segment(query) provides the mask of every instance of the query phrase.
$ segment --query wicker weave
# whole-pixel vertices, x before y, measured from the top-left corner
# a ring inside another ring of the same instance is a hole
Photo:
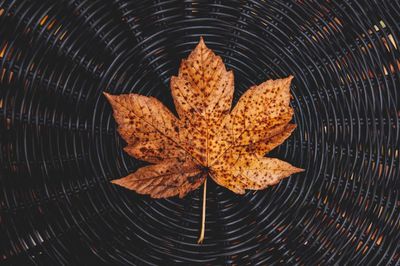
[[[181,1],[95,0],[18,0],[0,2],[0,211],[0,263],[15,265],[94,265],[109,264],[142,265],[202,264],[217,265],[344,265],[400,265],[400,170],[399,163],[400,131],[400,4],[398,0],[255,1],[189,0]],[[274,187],[240,196],[208,182],[206,239],[204,245],[197,245],[201,216],[201,190],[196,190],[183,199],[176,198],[155,200],[110,184],[109,180],[126,175],[144,164],[122,152],[124,143],[117,133],[110,107],[102,95],[102,91],[117,93],[136,92],[157,97],[173,110],[168,79],[177,73],[180,61],[193,49],[200,36],[223,58],[228,68],[235,72],[235,101],[250,86],[271,78],[295,75],[292,89],[295,121],[299,126],[291,138],[270,154],[307,170],[303,173],[289,178]]]

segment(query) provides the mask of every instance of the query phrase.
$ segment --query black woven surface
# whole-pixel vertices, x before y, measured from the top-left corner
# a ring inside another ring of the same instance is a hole
[[[316,265],[346,264],[353,265],[400,265],[399,133],[400,3],[392,0],[372,1],[220,1],[126,1],[122,0],[104,1],[1,1],[0,8],[0,209],[0,263],[19,265],[155,264],[160,265],[202,263],[212,265]],[[169,88],[169,78],[176,73],[180,62],[196,44],[200,36],[223,58],[228,68],[235,72],[235,101],[249,86],[271,78],[295,75],[292,89],[295,120],[299,127],[286,143],[272,152],[272,156],[284,159],[307,170],[265,190],[239,196],[209,182],[206,237],[204,245],[196,245],[200,224],[201,190],[196,190],[183,199],[154,200],[112,185],[108,181],[125,175],[143,165],[123,152],[124,143],[117,133],[111,110],[100,92],[136,92],[157,97],[173,110]]]

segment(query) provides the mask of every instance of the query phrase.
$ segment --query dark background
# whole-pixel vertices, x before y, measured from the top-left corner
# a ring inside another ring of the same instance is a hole
[[[95,1],[20,1],[0,1],[0,263],[7,265],[113,264],[138,265],[150,264],[167,265],[178,263],[220,265],[333,265],[398,265],[400,260],[399,137],[400,2],[396,0],[368,1],[272,1],[194,1],[125,1],[121,0]],[[292,137],[270,155],[306,169],[304,173],[288,178],[276,186],[259,192],[249,191],[242,197],[210,182],[208,187],[206,237],[203,245],[196,245],[200,225],[201,190],[196,190],[183,199],[154,200],[108,183],[144,165],[123,152],[124,143],[117,133],[111,110],[101,93],[107,91],[113,93],[136,92],[157,97],[173,110],[168,79],[177,73],[179,63],[194,47],[200,36],[223,58],[228,68],[235,72],[235,101],[250,86],[268,79],[295,75],[292,90],[297,128]]]

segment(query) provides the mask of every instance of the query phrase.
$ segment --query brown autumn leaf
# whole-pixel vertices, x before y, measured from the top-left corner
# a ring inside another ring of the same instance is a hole
[[[114,110],[113,114],[118,126],[118,132],[128,145],[124,149],[128,154],[138,159],[146,161],[152,164],[112,182],[141,194],[147,194],[154,198],[162,198],[176,196],[182,197],[205,182],[208,176],[220,185],[238,194],[243,194],[246,189],[260,190],[277,183],[285,177],[303,170],[278,159],[263,156],[282,143],[291,135],[296,126],[290,123],[294,110],[289,106],[291,76],[287,78],[267,81],[259,85],[249,88],[232,110],[232,103],[234,88],[233,71],[227,71],[221,58],[207,48],[202,38],[199,43],[186,60],[182,60],[178,75],[171,78],[171,90],[178,117],[173,114],[157,99],[134,94],[112,95],[105,93]]]

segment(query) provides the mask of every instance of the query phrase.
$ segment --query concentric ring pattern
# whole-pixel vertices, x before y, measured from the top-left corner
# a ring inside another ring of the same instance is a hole
[[[144,265],[200,264],[213,265],[344,265],[400,265],[400,172],[399,168],[400,126],[400,2],[396,0],[255,1],[187,0],[183,1],[91,0],[0,1],[0,263],[15,265],[90,265],[95,264]],[[295,122],[299,125],[291,139],[270,154],[306,169],[304,173],[290,177],[276,186],[259,192],[248,192],[242,197],[210,182],[207,198],[207,223],[205,244],[197,246],[201,213],[201,190],[196,190],[183,199],[154,200],[113,185],[109,181],[133,171],[143,164],[123,152],[124,143],[117,133],[110,107],[102,95],[102,90],[113,93],[134,92],[157,97],[173,110],[168,79],[177,73],[179,63],[197,43],[200,36],[223,58],[228,68],[235,71],[235,100],[250,86],[271,78],[295,75],[292,88]]]

